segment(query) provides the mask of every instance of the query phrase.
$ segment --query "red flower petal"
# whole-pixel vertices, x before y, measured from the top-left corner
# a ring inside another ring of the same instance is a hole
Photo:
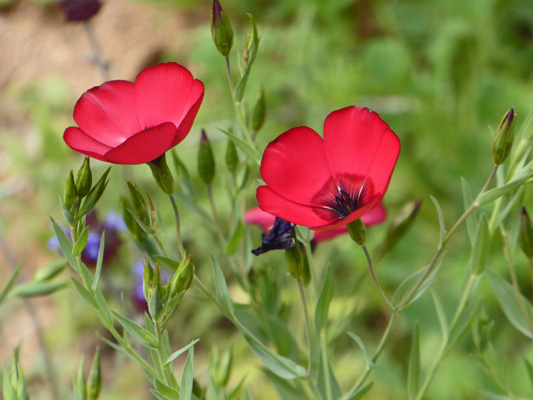
[[[399,154],[400,146],[398,138],[385,122],[375,113],[366,108],[352,106],[330,113],[326,119],[324,127],[324,137],[325,153],[333,175],[344,174],[354,174],[369,177],[372,181],[376,193],[384,193]]]
[[[372,209],[362,216],[362,221],[367,227],[379,224],[385,221],[387,217],[387,211],[383,203],[379,203],[377,206]]]
[[[275,216],[272,215],[262,210],[258,206],[246,211],[244,218],[246,223],[258,225],[264,230],[270,229],[273,225],[275,221]]]
[[[156,65],[145,69],[139,73],[135,81],[135,95],[139,120],[143,127],[152,127],[165,122],[171,122],[179,128],[179,137],[172,141],[174,146],[178,143],[188,134],[203,98],[204,88],[202,82],[195,80],[190,72],[181,65],[174,63],[165,63]]]
[[[140,125],[136,112],[134,86],[132,82],[117,80],[107,82],[98,87],[93,88],[83,94],[76,104],[74,110],[74,119],[81,130],[102,144],[114,147],[122,143],[129,137],[145,127]]]
[[[279,195],[267,186],[260,186],[257,190],[256,195],[259,206],[262,210],[271,214],[298,225],[307,226],[327,225],[332,221],[325,220],[319,216],[314,207],[300,204],[291,201]]]
[[[307,127],[296,127],[282,134],[268,145],[263,155],[260,170],[261,175],[268,187],[279,195],[293,202],[310,205],[314,204],[313,199],[319,190],[323,187],[330,177],[330,172],[324,152],[324,143],[322,138],[313,130]]]
[[[66,129],[63,137],[66,144],[74,150],[86,155],[102,161],[104,161],[104,154],[108,152],[111,148],[101,143],[89,136],[79,128],[75,127],[70,127]]]
[[[104,160],[111,163],[120,164],[140,164],[152,161],[160,156],[170,148],[176,133],[176,128],[174,123],[166,122],[149,129],[143,130],[132,136],[123,143],[115,148],[107,152],[104,156]]]

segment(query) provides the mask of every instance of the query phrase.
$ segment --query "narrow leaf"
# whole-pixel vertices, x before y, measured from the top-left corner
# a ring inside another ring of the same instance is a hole
[[[188,354],[184,367],[180,384],[180,400],[192,400],[193,380],[193,365],[194,351],[194,347],[191,347]]]
[[[357,389],[357,388],[353,390],[349,393],[344,396],[343,396],[341,400],[356,400],[363,399],[373,386],[373,382],[370,382],[364,386],[360,389]]]
[[[98,305],[94,297],[94,294],[88,291],[80,282],[73,278],[71,278],[72,281],[77,290],[88,303],[92,305],[95,309],[98,309]]]
[[[200,339],[196,339],[189,343],[189,344],[173,353],[165,362],[162,367],[166,367],[169,364],[171,363],[182,354],[184,353],[195,345]]]
[[[79,237],[74,246],[72,252],[75,257],[80,256],[86,246],[88,240],[89,234],[89,228],[90,227],[86,226]]]
[[[59,243],[60,248],[63,254],[72,268],[77,272],[79,272],[77,263],[75,258],[72,252],[72,243],[63,230],[56,222],[52,217],[50,217],[53,227],[55,233]]]
[[[444,339],[447,339],[449,334],[449,328],[447,319],[445,314],[444,309],[440,300],[437,293],[435,291],[431,290],[432,297],[439,321],[441,329],[442,334]]]
[[[441,247],[444,241],[445,235],[446,233],[444,221],[442,210],[438,201],[435,197],[431,196],[430,197],[436,208],[438,216],[440,232],[439,245],[439,247]]]
[[[414,399],[419,391],[420,385],[420,346],[419,339],[420,333],[419,324],[416,322],[415,326],[411,351],[409,363],[408,376],[408,383],[407,390],[409,399]]]
[[[10,294],[10,297],[28,298],[48,295],[60,290],[68,286],[68,282],[33,282],[19,285],[12,290]]]
[[[103,231],[101,236],[99,250],[98,254],[96,267],[94,279],[92,285],[92,289],[93,291],[97,289],[102,269],[105,244],[105,231]]]
[[[255,161],[260,164],[261,158],[257,150],[251,145],[240,138],[236,136],[232,133],[221,129],[219,129],[222,133],[226,135],[236,146],[251,157]]]
[[[234,312],[233,303],[230,297],[224,277],[217,259],[213,255],[212,260],[212,266],[213,270],[216,293],[217,302],[219,305],[228,316],[233,316]]]
[[[472,194],[469,186],[465,179],[461,177],[461,181],[463,194],[463,198],[464,206],[465,210],[468,209],[473,202]],[[467,230],[471,244],[474,242],[475,234],[475,230],[477,219],[476,214],[474,213],[466,220]]]
[[[318,332],[322,331],[326,326],[329,308],[330,303],[333,297],[334,288],[333,285],[333,278],[330,265],[326,271],[326,275],[323,286],[318,299],[315,312],[315,327]]]
[[[476,275],[480,275],[484,271],[490,248],[490,240],[488,222],[486,215],[483,215],[480,219],[477,227],[473,246],[471,254],[470,263],[470,271]]]
[[[368,353],[364,344],[360,337],[354,333],[350,332],[346,333],[354,340],[361,350],[366,361],[368,367],[372,369],[376,368],[373,362],[372,359]]]
[[[515,328],[527,337],[533,340],[533,332],[530,328],[533,320],[533,312],[532,307],[528,300],[520,293],[516,293],[512,285],[498,275],[488,269],[485,274],[488,278],[493,288],[501,308],[507,318]]]
[[[5,298],[6,298],[22,268],[22,264],[19,264],[15,269],[10,276],[8,280],[2,289],[0,293],[0,305]]]
[[[137,341],[146,347],[153,348],[157,348],[158,346],[157,339],[148,331],[129,319],[114,311],[111,311],[115,317],[127,332]]]
[[[234,254],[238,247],[244,234],[244,226],[241,220],[239,222],[230,240],[227,245],[226,250],[226,254],[230,255]]]

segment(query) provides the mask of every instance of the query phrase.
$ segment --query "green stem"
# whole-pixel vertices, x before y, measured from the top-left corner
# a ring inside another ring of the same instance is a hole
[[[180,254],[181,257],[184,258],[186,253],[183,244],[182,240],[180,222],[180,218],[178,208],[173,194],[169,196],[172,206],[175,217],[176,227],[176,233],[177,237],[178,247]]]
[[[320,332],[320,342],[322,361],[323,370],[325,383],[326,395],[326,400],[333,400],[332,388],[330,372],[329,367],[328,353],[327,344],[327,339],[325,329]]]
[[[370,255],[366,246],[367,245],[362,245],[362,248],[365,254],[370,273],[373,281],[378,291],[382,298],[383,299],[390,310],[394,310],[394,308],[390,301],[389,301],[380,284],[375,273],[371,259]]]
[[[435,358],[425,377],[424,381],[417,394],[416,400],[422,400],[430,385],[435,375],[450,349],[449,347],[450,343],[450,338],[448,334],[443,340]],[[463,313],[469,299],[475,286],[474,284],[479,276],[471,273],[470,275],[464,289],[459,303],[449,328],[449,332],[451,332],[455,329],[458,322]]]
[[[223,235],[221,231],[215,204],[213,193],[211,185],[207,185],[208,191],[208,196],[212,215],[214,222],[214,231],[220,243],[223,247],[224,249],[226,246],[226,242]]]
[[[305,290],[301,279],[297,279],[297,283],[304,313],[305,322],[306,326],[306,331],[308,347],[309,351],[308,372],[308,377],[312,376],[311,375],[311,371],[313,363],[312,335],[310,319],[308,314],[307,303],[305,294]]]
[[[497,171],[498,166],[494,166],[489,177],[480,191],[476,198],[472,203],[456,222],[450,230],[445,236],[442,242],[439,246],[430,263],[420,278],[412,289],[395,311],[400,312],[409,304],[420,288],[431,274],[436,266],[438,261],[446,248],[450,240],[455,234],[456,232],[473,212],[479,207],[478,199],[486,190],[492,181]]]
[[[372,359],[372,365],[367,365],[364,372],[362,376],[350,392],[353,392],[358,390],[362,387],[366,380],[374,369],[374,365],[378,360],[384,349],[384,347],[390,336],[398,316],[396,313],[393,313],[390,318],[388,324],[380,341]]]

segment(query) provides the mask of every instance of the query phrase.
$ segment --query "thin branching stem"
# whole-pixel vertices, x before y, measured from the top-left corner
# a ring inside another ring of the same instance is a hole
[[[175,217],[176,227],[176,231],[178,246],[179,251],[182,258],[185,257],[185,251],[182,240],[181,231],[180,218],[178,208],[173,194],[169,196],[172,206]]]
[[[380,284],[375,273],[371,259],[370,255],[366,246],[367,245],[362,245],[362,248],[365,254],[370,273],[373,281],[379,293],[389,309],[394,311],[394,308],[390,301],[389,301]]]

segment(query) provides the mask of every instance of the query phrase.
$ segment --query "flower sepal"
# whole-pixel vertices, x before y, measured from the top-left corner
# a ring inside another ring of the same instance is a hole
[[[152,172],[152,174],[158,186],[169,196],[173,195],[174,187],[174,183],[172,175],[170,170],[166,161],[166,155],[164,154],[156,159],[148,163],[149,166]]]
[[[353,241],[362,246],[366,244],[366,229],[364,224],[360,218],[356,220],[347,224],[348,232]]]

